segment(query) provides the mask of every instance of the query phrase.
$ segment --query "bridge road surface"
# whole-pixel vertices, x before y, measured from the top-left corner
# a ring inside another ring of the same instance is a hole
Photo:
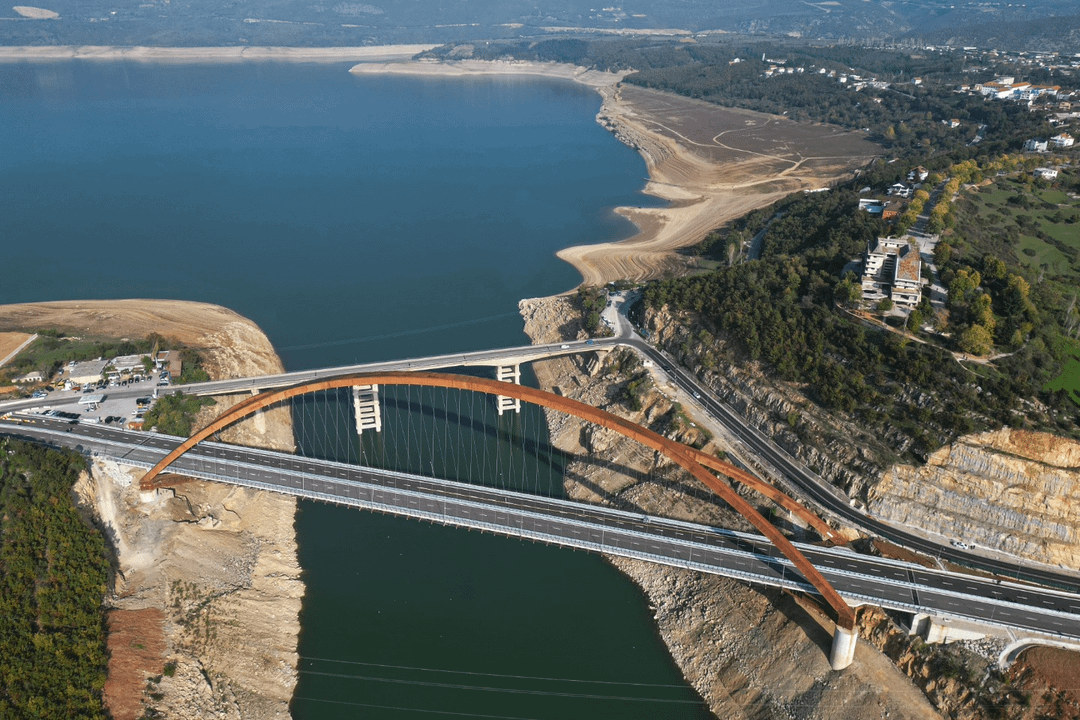
[[[158,388],[159,394],[187,393],[192,394],[242,393],[273,387],[282,387],[306,381],[374,371],[434,370],[467,365],[497,364],[523,358],[555,357],[624,346],[632,348],[654,362],[681,390],[695,397],[695,401],[749,449],[777,469],[795,494],[870,534],[885,538],[904,547],[972,568],[1080,593],[1080,578],[1075,574],[981,555],[939,543],[878,520],[855,508],[826,481],[790,455],[724,403],[712,396],[710,390],[668,356],[636,335],[624,314],[625,304],[619,308],[617,335],[611,338],[499,349],[293,372],[255,378],[246,378]],[[76,404],[81,395],[57,391],[47,398],[0,402],[0,413],[39,408]],[[123,388],[103,391],[113,398],[146,396],[149,390]]]
[[[284,453],[204,442],[177,461],[174,469],[193,476],[418,518],[694,569],[753,582],[815,593],[814,589],[768,541],[761,537],[584,504],[301,457]],[[800,549],[849,602],[969,620],[1066,639],[1080,639],[1080,595],[925,568],[911,564],[797,543]],[[183,439],[152,433],[138,433],[97,425],[73,425],[44,417],[23,423],[0,422],[0,433],[71,447],[116,459],[120,463],[149,468]]]

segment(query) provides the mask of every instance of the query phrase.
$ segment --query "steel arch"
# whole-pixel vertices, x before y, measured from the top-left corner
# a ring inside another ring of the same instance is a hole
[[[835,611],[837,624],[847,630],[854,630],[854,611],[824,577],[791,542],[727,484],[705,469],[704,464],[754,488],[775,499],[782,495],[786,500],[780,503],[790,509],[800,507],[800,516],[813,515],[801,505],[749,474],[725,462],[665,437],[623,418],[578,401],[534,388],[488,379],[443,373],[388,371],[353,375],[314,381],[261,393],[236,404],[207,426],[184,441],[142,477],[140,484],[144,490],[154,489],[155,479],[178,458],[200,442],[226,427],[263,409],[294,397],[320,391],[370,384],[439,387],[515,397],[523,401],[569,414],[621,434],[661,453],[682,467],[721,497],[773,543],[803,574]],[[815,527],[825,524],[815,517]],[[830,528],[824,536],[835,537]]]

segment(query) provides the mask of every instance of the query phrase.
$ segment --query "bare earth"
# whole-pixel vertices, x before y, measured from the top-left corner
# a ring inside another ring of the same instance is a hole
[[[59,17],[59,13],[46,9],[28,6],[14,6],[12,9],[21,16],[30,19],[54,19]]]
[[[625,74],[603,73],[565,64],[512,61],[461,60],[448,62],[424,61],[358,64],[350,72],[361,74],[384,73],[459,77],[477,75],[538,75],[573,80],[596,89],[605,99],[596,120],[644,156],[650,177],[644,191],[669,201],[668,208],[616,208],[636,225],[639,233],[624,241],[566,248],[557,255],[580,270],[585,285],[599,285],[619,279],[645,280],[687,268],[689,261],[674,251],[697,243],[712,231],[754,209],[767,205],[796,190],[823,188],[868,162],[881,149],[866,140],[864,134],[824,125],[800,124],[778,116],[724,108],[703,101],[618,83]]]
[[[4,360],[12,353],[16,351],[26,340],[32,337],[32,333],[16,332],[0,332],[0,365],[4,365]]]
[[[622,84],[599,89],[605,99],[597,119],[645,157],[650,177],[645,192],[670,201],[667,208],[617,208],[618,212],[637,224],[639,233],[626,241],[574,247],[559,251],[558,256],[578,268],[586,285],[599,285],[619,279],[645,280],[687,267],[687,260],[674,252],[701,241],[708,233],[754,209],[765,206],[794,191],[824,187],[869,161],[879,149],[861,137],[830,126],[801,124],[766,114],[725,108],[681,96]]]

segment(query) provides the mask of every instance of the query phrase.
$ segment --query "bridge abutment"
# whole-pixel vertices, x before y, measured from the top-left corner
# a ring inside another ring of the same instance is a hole
[[[837,625],[835,629],[830,658],[830,663],[833,670],[843,670],[852,664],[857,643],[857,633],[854,629],[849,630]]]

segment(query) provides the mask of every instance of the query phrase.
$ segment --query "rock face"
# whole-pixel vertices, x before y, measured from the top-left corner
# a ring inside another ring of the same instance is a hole
[[[886,520],[952,536],[958,535],[977,545],[1051,564],[1060,564],[1080,569],[1080,443],[1050,434],[1007,429],[969,436],[932,454],[924,467],[891,466],[870,493],[870,511]]]
[[[192,481],[146,494],[137,489],[141,472],[124,469],[110,461],[96,460],[74,492],[105,532],[115,553],[115,582],[108,602],[117,621],[153,616],[138,627],[142,657],[127,662],[112,644],[107,702],[116,720],[139,717],[151,710],[166,718],[248,718],[266,720],[289,717],[288,705],[295,687],[300,604],[303,593],[294,532],[295,498],[218,484]],[[268,340],[255,324],[221,308],[193,303],[92,302],[92,308],[47,304],[48,319],[119,335],[141,336],[149,329],[200,348],[212,377],[223,378],[281,372],[282,367]],[[226,441],[286,450],[294,448],[288,411],[276,410],[253,418],[227,432]],[[205,423],[236,399],[225,397],[199,417]],[[154,662],[144,651],[150,647],[164,648]],[[36,312],[35,306],[18,306],[22,312]]]
[[[693,322],[689,317],[675,316],[665,308],[659,311],[647,310],[645,322],[656,342],[711,388],[713,393],[788,452],[852,498],[862,500],[882,469],[893,463],[896,453],[905,449],[900,438],[878,437],[855,423],[822,411],[805,397],[797,386],[773,381],[753,362],[737,363],[725,361],[727,341],[706,332],[692,332]],[[753,469],[761,475],[782,483],[782,477],[771,468],[758,464]]]
[[[920,690],[874,647],[860,643],[854,665],[842,673],[831,672],[827,658],[834,626],[812,604],[805,607],[783,592],[753,588],[737,581],[620,558],[610,560],[643,588],[656,611],[656,626],[684,675],[719,718],[771,719],[780,717],[833,719],[892,718],[941,718]],[[742,529],[749,525],[689,476],[623,437],[583,427],[577,420],[553,413],[548,415],[552,443],[574,457],[567,467],[566,491],[573,498],[676,518]],[[640,411],[632,412],[618,399],[627,379],[614,367],[619,359],[614,352],[595,374],[588,372],[586,359],[562,358],[534,365],[541,386],[644,423],[656,431],[688,441],[700,440],[691,428],[678,421],[678,410],[658,392],[650,391]],[[580,331],[579,314],[567,297],[522,301],[526,330],[534,342],[552,342],[576,337]]]

